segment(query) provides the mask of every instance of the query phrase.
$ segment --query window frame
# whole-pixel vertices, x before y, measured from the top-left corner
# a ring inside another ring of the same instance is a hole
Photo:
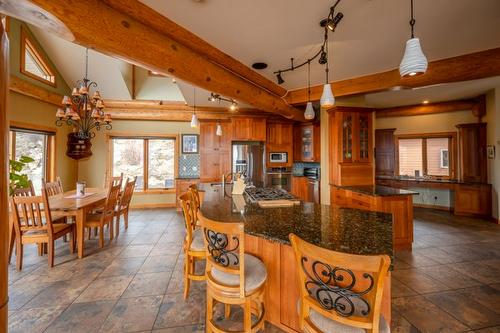
[[[28,33],[25,27],[21,26],[21,35],[20,46],[21,50],[20,57],[20,72],[25,75],[33,79],[49,85],[53,87],[57,87],[55,70],[51,66],[46,58],[43,54],[38,48]],[[38,64],[43,67],[43,69],[53,77],[53,81],[45,79],[28,71],[25,70],[26,60],[25,54],[27,45],[32,52]]]
[[[395,135],[395,175],[400,176],[399,162],[399,141],[406,139],[422,139],[422,164],[423,176],[433,179],[450,179],[452,180],[457,179],[457,132],[440,132],[436,133],[427,133],[405,134]],[[448,176],[428,175],[427,156],[427,139],[431,139],[434,138],[448,138],[448,165],[449,174]]]
[[[30,132],[47,135],[45,163],[45,172],[44,177],[45,181],[50,182],[55,180],[57,172],[56,168],[57,164],[56,156],[57,132],[55,128],[14,121],[11,121],[9,125],[9,159],[17,158],[15,155],[15,149],[16,139],[14,133],[17,129],[18,132]]]
[[[107,180],[112,176],[113,164],[113,139],[139,139],[143,140],[143,145],[144,152],[143,156],[144,180],[144,188],[140,190],[135,189],[134,193],[139,195],[144,194],[159,194],[176,193],[176,188],[175,179],[178,175],[178,158],[179,150],[178,146],[179,142],[179,136],[171,134],[149,133],[113,133],[109,134],[106,134],[106,138],[108,150],[106,172]],[[148,139],[154,140],[163,139],[169,139],[174,140],[174,184],[172,188],[154,189],[148,189],[149,150]]]

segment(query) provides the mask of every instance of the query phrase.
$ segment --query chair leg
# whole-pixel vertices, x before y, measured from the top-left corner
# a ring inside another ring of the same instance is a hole
[[[249,299],[247,299],[244,305],[244,332],[251,332],[252,325],[251,318],[251,303]]]
[[[16,267],[19,272],[22,268],[23,260],[23,246],[20,239],[16,239]]]
[[[88,232],[88,240],[92,239],[91,238],[92,233],[92,229],[91,228],[87,228]]]
[[[49,238],[48,245],[48,257],[49,267],[53,267],[54,265],[54,240],[50,240]]]
[[[187,299],[188,295],[189,295],[190,283],[191,282],[189,278],[190,270],[189,255],[186,254],[185,257],[184,277],[184,299]]]
[[[230,304],[224,304],[225,309],[224,313],[225,319],[229,319],[231,313],[231,309]]]
[[[43,243],[37,243],[37,252],[38,256],[43,256],[44,252]]]
[[[124,219],[125,229],[128,229],[128,219],[129,209],[128,206],[124,212]]]
[[[110,241],[114,239],[114,232],[113,217],[108,223],[109,229]]]
[[[119,235],[120,229],[120,214],[119,212],[116,216],[116,237],[120,236]]]
[[[98,234],[98,229],[96,226],[94,229],[94,236],[97,236]]]
[[[74,239],[75,241],[75,228],[74,225],[70,233],[71,238],[70,239],[69,245],[70,249],[70,253],[73,254],[74,252],[75,244]]]
[[[100,248],[103,248],[104,246],[104,225],[100,225],[102,226],[99,229],[99,244]]]
[[[207,300],[206,319],[206,331],[207,333],[211,333],[212,331],[212,329],[210,327],[211,323],[212,325],[213,313],[213,299],[210,293],[211,292],[207,290]]]

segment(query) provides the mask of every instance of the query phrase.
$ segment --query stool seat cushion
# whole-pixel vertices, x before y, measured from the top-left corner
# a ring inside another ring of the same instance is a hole
[[[327,317],[326,317],[312,309],[310,309],[309,317],[311,322],[318,328],[323,332],[331,332],[354,333],[366,333],[365,329],[348,326],[337,322]],[[390,328],[383,316],[380,316],[379,329],[379,333],[390,333]]]
[[[250,293],[260,287],[264,284],[267,278],[267,271],[264,263],[258,258],[249,254],[245,254],[244,258],[245,288],[245,292]],[[233,286],[238,286],[240,282],[239,275],[232,274],[224,272],[219,270],[215,267],[213,267],[211,272],[214,279],[219,282],[226,285]]]
[[[192,235],[192,240],[190,248],[191,251],[205,251],[204,246],[203,233],[201,229],[195,229]]]

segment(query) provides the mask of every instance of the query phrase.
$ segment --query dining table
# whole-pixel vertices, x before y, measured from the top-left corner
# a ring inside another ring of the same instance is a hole
[[[85,195],[80,197],[76,195],[76,190],[68,191],[49,197],[49,205],[51,211],[57,211],[59,216],[63,215],[74,218],[76,225],[76,238],[78,258],[84,258],[84,227],[87,214],[94,209],[104,205],[108,194],[108,189],[98,188],[86,188]]]

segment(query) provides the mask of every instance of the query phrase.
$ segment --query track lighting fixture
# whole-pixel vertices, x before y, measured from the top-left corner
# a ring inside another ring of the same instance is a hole
[[[304,114],[304,118],[307,120],[311,120],[314,119],[315,115],[315,112],[313,108],[312,103],[310,99],[310,58],[308,61],[308,100]]]
[[[208,99],[209,101],[214,102],[218,101],[219,103],[222,101],[228,102],[231,103],[229,107],[230,110],[233,111],[237,110],[238,106],[237,102],[235,100],[223,97],[218,94],[212,92],[209,98]]]
[[[411,10],[411,19],[409,22],[411,29],[411,37],[408,41],[407,39],[404,55],[399,67],[399,70],[401,77],[406,77],[413,76],[425,73],[427,69],[428,65],[428,61],[421,48],[419,38],[414,38],[414,27],[415,23],[413,5],[413,0],[410,0]]]
[[[197,128],[199,125],[199,121],[197,117],[195,112],[196,110],[196,87],[193,87],[193,95],[194,99],[193,108],[193,112],[190,125],[191,128]]]
[[[277,75],[277,83],[280,85],[284,83],[284,81],[281,74],[281,71],[279,71]]]

